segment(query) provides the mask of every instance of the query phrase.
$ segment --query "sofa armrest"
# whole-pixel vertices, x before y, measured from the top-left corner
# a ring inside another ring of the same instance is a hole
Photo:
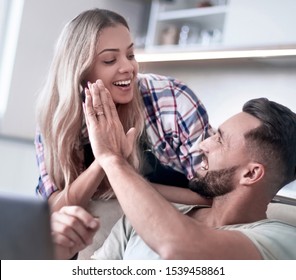
[[[91,201],[89,205],[87,210],[93,215],[99,218],[100,222],[100,226],[98,230],[93,239],[93,243],[80,252],[79,251],[78,258],[80,260],[88,260],[97,249],[101,247],[103,243],[108,236],[111,230],[114,225],[123,214],[122,210],[117,200],[118,199],[111,199],[106,201],[102,200],[97,200]]]
[[[292,225],[296,226],[296,205],[293,205],[276,202],[272,202],[268,205],[267,216],[268,218],[282,220],[280,221],[286,222]]]

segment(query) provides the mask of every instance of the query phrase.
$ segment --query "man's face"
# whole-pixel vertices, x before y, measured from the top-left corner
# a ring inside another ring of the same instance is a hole
[[[201,142],[199,148],[203,154],[203,158],[200,169],[196,171],[196,175],[192,180],[189,187],[194,191],[206,197],[212,197],[224,195],[234,190],[238,183],[244,167],[250,162],[250,158],[246,148],[244,135],[249,131],[257,127],[261,124],[259,120],[248,114],[243,112],[234,116],[221,125],[216,134]]]

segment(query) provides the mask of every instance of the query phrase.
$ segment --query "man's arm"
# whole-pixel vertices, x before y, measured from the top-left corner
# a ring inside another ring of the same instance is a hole
[[[92,242],[93,237],[99,227],[99,223],[98,219],[93,217],[85,210],[81,207],[77,206],[66,206],[57,211],[53,212],[51,216],[51,224],[52,236],[54,245],[55,257],[57,259],[70,259]]]

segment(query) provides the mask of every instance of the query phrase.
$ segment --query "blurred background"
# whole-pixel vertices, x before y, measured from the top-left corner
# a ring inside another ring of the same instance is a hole
[[[35,105],[36,97],[44,82],[57,38],[63,27],[68,21],[84,10],[96,7],[110,9],[120,13],[127,18],[132,32],[137,50],[136,56],[140,63],[140,71],[174,76],[183,81],[197,94],[207,108],[212,125],[216,127],[228,117],[240,111],[243,104],[251,98],[265,97],[283,104],[296,111],[296,21],[296,0],[214,0],[210,1],[194,0],[85,0],[0,0],[0,191],[19,193],[33,196],[38,179],[38,173],[34,150],[35,116]],[[291,183],[286,189],[291,197],[296,197],[295,183]]]

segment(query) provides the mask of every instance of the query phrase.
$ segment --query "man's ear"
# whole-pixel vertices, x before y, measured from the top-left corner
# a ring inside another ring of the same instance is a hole
[[[256,183],[261,180],[264,176],[265,172],[265,169],[263,165],[259,163],[249,163],[243,170],[240,180],[240,184],[243,185],[251,185]]]

